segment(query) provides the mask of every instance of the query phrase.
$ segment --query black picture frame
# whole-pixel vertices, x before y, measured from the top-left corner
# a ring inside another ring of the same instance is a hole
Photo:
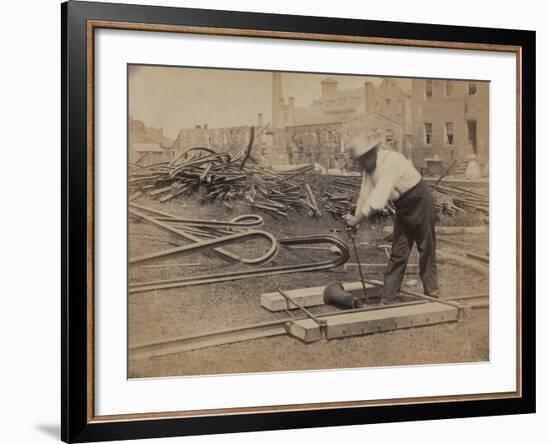
[[[64,442],[83,442],[299,428],[498,415],[505,415],[535,412],[535,96],[535,32],[528,31],[301,16],[69,1],[61,5],[62,102],[62,176],[62,289],[61,338],[62,342],[61,437]],[[90,398],[90,339],[93,335],[93,317],[88,298],[90,282],[90,236],[90,187],[94,185],[90,175],[91,161],[87,148],[90,142],[87,80],[90,75],[87,44],[90,20],[115,22],[219,28],[322,35],[368,37],[378,39],[440,42],[440,46],[452,47],[453,42],[488,45],[509,45],[519,48],[521,88],[518,92],[522,114],[518,143],[521,182],[518,197],[521,208],[520,256],[521,274],[520,291],[524,296],[519,307],[521,384],[521,396],[458,401],[454,400],[431,402],[348,407],[341,407],[286,411],[252,412],[164,418],[105,420],[94,418],[90,411],[93,402]]]

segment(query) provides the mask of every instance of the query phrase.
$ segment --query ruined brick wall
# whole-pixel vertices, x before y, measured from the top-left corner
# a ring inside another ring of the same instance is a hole
[[[246,125],[241,127],[221,128],[208,128],[202,127],[181,129],[175,142],[174,149],[178,151],[184,151],[194,147],[207,147],[219,151],[232,151],[237,150],[247,145],[249,138],[250,130]]]
[[[339,122],[334,124],[313,125],[289,127],[286,129],[287,135],[287,152],[290,163],[297,164],[308,163],[312,164],[317,163],[326,168],[335,168],[340,152],[342,136],[342,126]]]
[[[202,126],[203,127],[181,129],[175,142],[173,150],[176,154],[183,152],[194,147],[205,147],[220,152],[235,153],[248,146],[250,135],[250,127],[246,126],[223,128],[209,128]],[[261,131],[263,127],[255,126],[255,137],[251,152],[252,158],[260,163],[271,164],[288,164],[289,162],[286,152],[287,143],[285,130],[267,130]]]

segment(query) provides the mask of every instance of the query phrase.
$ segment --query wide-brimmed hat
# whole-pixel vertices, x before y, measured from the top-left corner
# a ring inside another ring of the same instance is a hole
[[[370,151],[378,145],[384,141],[384,137],[379,135],[378,134],[370,137],[366,133],[361,133],[356,136],[348,143],[347,148],[350,154],[351,159],[356,159],[362,156]]]

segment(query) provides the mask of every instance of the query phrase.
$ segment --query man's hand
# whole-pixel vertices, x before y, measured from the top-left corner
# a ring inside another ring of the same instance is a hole
[[[350,213],[348,213],[342,217],[343,220],[348,227],[353,228],[361,221],[356,217]]]

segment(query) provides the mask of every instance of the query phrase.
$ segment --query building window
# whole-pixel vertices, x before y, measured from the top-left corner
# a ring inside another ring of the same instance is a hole
[[[425,144],[427,145],[431,145],[432,141],[432,123],[426,123],[424,124]]]
[[[377,101],[375,104],[375,112],[378,113],[379,113],[379,104]]]
[[[389,114],[390,110],[391,99],[387,98],[386,100],[385,98],[385,110],[386,114]]]
[[[476,95],[477,93],[477,84],[473,82],[470,82],[468,85],[468,94],[471,95]]]
[[[453,129],[453,122],[446,122],[445,125],[445,136],[446,142],[448,146],[452,146],[453,144],[454,138]]]
[[[427,79],[426,81],[425,79],[425,98],[427,99],[431,99],[433,95],[433,82],[431,79]]]
[[[399,100],[397,104],[397,109],[398,115],[402,115],[404,111],[403,106],[403,101],[401,100]]]
[[[453,97],[454,93],[454,82],[451,80],[446,80],[445,83],[445,97]]]

